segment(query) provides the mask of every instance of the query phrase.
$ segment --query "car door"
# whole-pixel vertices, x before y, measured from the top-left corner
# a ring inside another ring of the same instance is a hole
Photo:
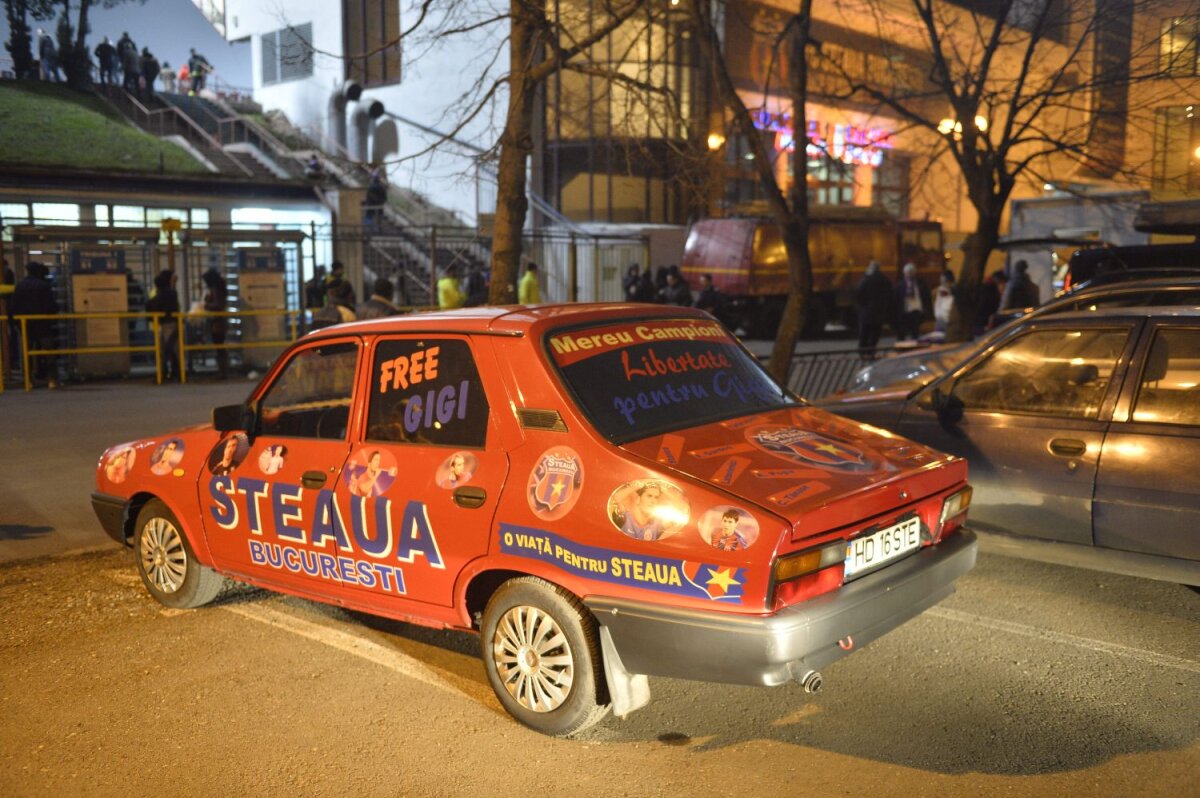
[[[1096,324],[1074,321],[1050,320],[1033,324],[999,342],[995,348],[921,394],[904,409],[898,430],[902,435],[967,459],[975,492],[971,510],[972,523],[981,529],[1088,545],[1092,544],[1092,497],[1098,459],[1113,401],[1112,378],[1130,346],[1132,322]],[[935,400],[935,394],[952,397],[947,405]],[[947,411],[961,406],[961,419]]]
[[[206,465],[208,473],[200,484],[205,533],[215,560],[226,569],[305,593],[336,594],[340,584],[334,564],[320,554],[333,555],[314,545],[313,526],[323,492],[337,484],[348,454],[361,340],[352,338],[332,341],[325,340],[295,350],[257,399],[257,419],[254,434],[239,432],[226,434],[213,450]]]
[[[1096,545],[1114,549],[1200,561],[1200,399],[1200,327],[1174,319],[1152,326],[1138,350],[1140,368],[1131,371],[1101,453],[1096,489],[1094,522]]]
[[[399,335],[378,336],[372,347],[366,383],[366,419],[335,490],[336,500],[321,522],[341,526],[354,551],[351,587],[373,594],[372,598],[398,598],[451,607],[456,579],[465,564],[486,554],[496,504],[508,472],[508,457],[500,442],[493,408],[507,404],[488,392],[502,389],[488,341],[446,334]]]

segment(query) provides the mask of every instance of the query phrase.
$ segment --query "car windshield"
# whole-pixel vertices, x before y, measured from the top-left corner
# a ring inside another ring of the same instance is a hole
[[[573,397],[600,433],[614,442],[621,443],[703,423],[741,416],[794,402],[720,324],[701,319],[658,319],[554,330],[546,338],[547,349]]]

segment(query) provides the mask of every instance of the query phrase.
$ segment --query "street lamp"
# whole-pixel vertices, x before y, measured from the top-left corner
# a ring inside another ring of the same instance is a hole
[[[948,136],[952,134],[955,139],[960,139],[962,132],[962,125],[959,121],[949,118],[944,118],[939,122],[937,130],[940,134]],[[988,120],[983,115],[976,115],[974,118],[974,123],[977,130],[982,133],[987,131],[988,127]]]
[[[709,150],[714,152],[720,149],[725,144],[726,140],[725,136],[720,133],[715,132],[709,134],[707,138],[707,145]]]

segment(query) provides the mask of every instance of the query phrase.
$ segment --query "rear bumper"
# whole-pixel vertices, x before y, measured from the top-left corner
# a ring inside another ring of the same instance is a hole
[[[946,539],[878,572],[853,581],[834,591],[768,616],[741,616],[689,610],[675,610],[638,602],[599,598],[585,600],[627,673],[751,685],[776,685],[803,678],[808,672],[822,668],[892,630],[953,593],[955,580],[975,566],[977,543],[974,535],[965,529]],[[838,642],[853,639],[853,644],[843,649]]]
[[[94,491],[91,496],[93,509],[106,533],[117,542],[126,546],[130,545],[125,533],[128,508],[128,501],[122,498]]]

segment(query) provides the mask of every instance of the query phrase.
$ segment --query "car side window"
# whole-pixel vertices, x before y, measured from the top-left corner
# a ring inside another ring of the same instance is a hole
[[[952,393],[963,402],[965,410],[1030,413],[1062,417],[1096,419],[1114,369],[1128,339],[1129,329],[1077,329],[1062,328],[1030,332],[1004,345],[983,362],[956,380]]]
[[[260,401],[261,435],[326,439],[345,439],[351,406],[358,349],[357,344],[348,342],[312,347],[298,352],[282,370]]]
[[[1143,368],[1134,407],[1133,420],[1139,422],[1189,424],[1200,424],[1200,329],[1170,329],[1157,332]]]
[[[440,338],[405,338],[382,340],[376,346],[371,376],[367,437],[370,441],[483,448],[486,442],[489,407],[470,346],[465,340]]]

